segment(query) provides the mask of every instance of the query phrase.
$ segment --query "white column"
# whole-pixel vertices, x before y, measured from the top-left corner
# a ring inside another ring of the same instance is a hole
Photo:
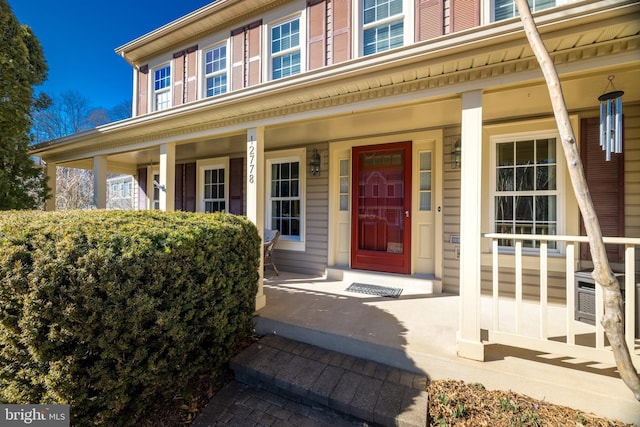
[[[54,211],[56,208],[56,186],[57,168],[57,164],[51,162],[47,162],[45,166],[45,172],[48,179],[47,183],[50,189],[50,198],[46,200],[45,205],[45,211]]]
[[[252,128],[247,130],[247,216],[256,226],[261,237],[263,236],[264,224],[265,189],[264,136],[264,127]],[[266,305],[266,297],[263,290],[264,257],[263,248],[261,244],[258,289],[256,297],[256,310],[260,309]]]
[[[461,164],[460,249],[460,309],[459,327],[457,338],[457,355],[464,357],[484,361],[484,347],[481,341],[480,329],[481,259],[481,223],[482,187],[481,183],[482,169],[482,90],[462,93],[462,127],[461,138],[462,160]]]
[[[159,203],[161,211],[173,211],[175,208],[175,143],[168,143],[160,145],[160,182]]]
[[[106,188],[107,182],[107,160],[106,156],[102,155],[93,157],[93,182],[94,186],[93,199],[93,207],[99,209],[106,209],[106,204],[107,192]]]

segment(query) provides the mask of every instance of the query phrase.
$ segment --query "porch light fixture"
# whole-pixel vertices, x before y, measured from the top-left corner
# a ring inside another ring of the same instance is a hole
[[[608,78],[609,82],[604,91],[611,89],[611,91],[605,93],[598,97],[600,104],[600,145],[606,153],[606,161],[610,161],[611,157],[611,153],[622,153],[622,103],[621,98],[624,93],[623,91],[616,90],[613,84],[614,76],[610,75]]]
[[[314,149],[314,150],[311,161],[310,160],[309,167],[311,175],[316,176],[320,175],[321,158],[319,153],[317,149]]]
[[[451,161],[452,169],[459,169],[461,166],[461,157],[462,153],[461,146],[461,142],[460,138],[457,138],[453,145],[453,147],[451,153]]]

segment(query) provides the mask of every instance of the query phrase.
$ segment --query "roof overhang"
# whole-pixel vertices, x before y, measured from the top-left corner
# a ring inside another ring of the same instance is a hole
[[[239,25],[251,17],[258,15],[290,0],[218,0],[167,24],[134,40],[115,49],[116,54],[123,57],[127,62],[134,66],[139,65],[150,57],[166,51],[170,51],[179,46],[184,46],[208,34],[214,33],[222,29],[228,29],[237,23]]]

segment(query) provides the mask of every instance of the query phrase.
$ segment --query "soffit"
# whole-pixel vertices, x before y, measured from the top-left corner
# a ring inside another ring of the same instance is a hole
[[[133,145],[156,144],[162,139],[184,136],[191,142],[206,138],[214,132],[236,125],[248,127],[269,120],[274,123],[291,121],[294,114],[315,112],[319,115],[341,106],[357,109],[378,108],[402,102],[421,102],[454,96],[461,91],[475,87],[490,92],[493,87],[530,84],[543,78],[518,22],[506,25],[487,27],[452,35],[377,56],[362,58],[278,81],[269,82],[214,98],[202,100],[171,109],[134,118],[37,146],[33,153],[45,152],[53,158],[57,152],[70,156],[89,152],[97,147],[117,149]],[[640,48],[640,9],[637,3],[590,14],[581,13],[552,22],[540,24],[545,43],[560,71],[574,63],[592,60],[620,65],[615,58],[631,53],[631,64],[638,64]],[[530,73],[529,83],[523,83],[523,73]]]

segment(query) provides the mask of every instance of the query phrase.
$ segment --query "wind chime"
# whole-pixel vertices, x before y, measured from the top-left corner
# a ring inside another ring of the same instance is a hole
[[[604,91],[611,89],[611,91],[605,93],[598,97],[600,104],[600,145],[606,153],[606,161],[610,161],[611,157],[611,153],[622,153],[622,134],[623,130],[622,123],[622,103],[621,98],[624,92],[615,89],[613,85],[614,75],[608,77],[609,82]]]

